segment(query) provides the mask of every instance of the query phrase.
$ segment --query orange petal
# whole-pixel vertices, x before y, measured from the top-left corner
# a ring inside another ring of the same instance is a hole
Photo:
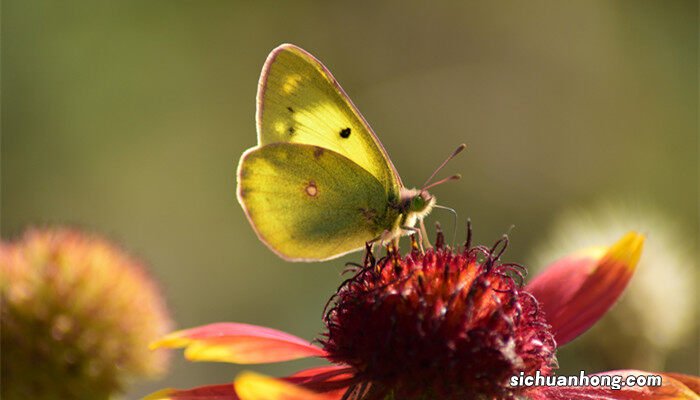
[[[258,326],[239,323],[217,323],[174,332],[151,344],[152,349],[163,347],[172,348],[186,348],[185,357],[192,361],[215,361],[245,364],[277,362],[317,356],[322,358],[326,353],[321,349],[298,337],[273,329]]]
[[[559,345],[565,344],[588,329],[612,306],[622,293],[633,274],[640,257],[645,237],[637,233],[631,231],[610,247],[597,247],[580,251],[555,262],[526,286],[525,290],[533,294],[538,300]]]
[[[670,377],[682,383],[695,393],[700,395],[700,377],[685,374],[664,372],[663,375]]]
[[[196,388],[184,390],[172,389],[166,389],[150,394],[142,400],[237,400],[241,399],[238,397],[232,384],[227,384],[223,385],[218,385],[204,386]]]
[[[662,379],[662,386],[636,386],[622,387],[616,390],[608,387],[551,387],[545,386],[532,388],[526,393],[528,398],[532,400],[648,400],[699,400],[700,396],[679,380],[663,373],[653,373],[635,370],[623,370],[619,371],[611,371],[596,375],[620,375],[624,379],[630,375],[660,375]],[[683,377],[693,379],[697,385],[697,378],[686,375]]]
[[[337,400],[342,398],[343,393],[334,392],[330,393],[318,393],[286,381],[266,376],[251,372],[242,372],[235,380],[234,384],[236,392],[241,400]]]

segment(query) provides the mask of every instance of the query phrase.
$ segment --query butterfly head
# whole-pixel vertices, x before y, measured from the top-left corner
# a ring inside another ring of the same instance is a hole
[[[414,213],[427,213],[435,205],[436,201],[435,197],[430,194],[426,191],[421,191],[415,195],[411,198],[408,211]]]
[[[420,219],[426,216],[436,204],[436,198],[425,190],[415,189],[408,189],[404,188],[401,192],[401,207],[406,215]]]

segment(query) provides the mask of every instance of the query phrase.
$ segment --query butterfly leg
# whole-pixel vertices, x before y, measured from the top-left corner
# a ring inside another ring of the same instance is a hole
[[[374,251],[374,246],[378,243],[382,244],[383,246],[386,242],[386,237],[389,237],[389,231],[384,231],[383,233],[369,241],[365,243],[366,247],[370,246],[372,251]]]
[[[401,229],[405,231],[411,232],[417,236],[418,238],[417,242],[421,253],[424,253],[423,240],[423,235],[420,229],[415,227],[402,226]]]
[[[426,229],[425,224],[423,219],[420,219],[419,223],[421,234],[422,232],[422,239],[424,240],[424,244],[426,248],[430,249],[432,248],[432,244],[430,242],[428,238],[428,234]]]

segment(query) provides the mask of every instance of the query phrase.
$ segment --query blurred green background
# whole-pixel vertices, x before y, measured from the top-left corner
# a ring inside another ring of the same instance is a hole
[[[292,264],[280,260],[258,241],[235,198],[235,168],[242,152],[256,143],[254,120],[256,86],[262,65],[271,48],[288,41],[311,51],[329,67],[378,134],[407,185],[420,185],[457,144],[466,142],[470,148],[442,174],[461,172],[465,179],[434,189],[440,204],[458,209],[461,241],[466,217],[472,217],[476,240],[489,245],[513,225],[508,261],[524,261],[546,238],[557,214],[605,198],[630,199],[662,211],[687,240],[697,270],[698,238],[698,5],[697,1],[450,2],[393,1],[381,2],[99,1],[54,2],[6,0],[2,8],[2,237],[14,237],[28,224],[67,223],[107,234],[148,262],[166,294],[179,328],[219,321],[238,321],[273,327],[310,339],[322,331],[321,309],[340,282],[344,262],[361,260],[360,253],[322,264]],[[164,386],[184,387],[231,381],[239,366],[188,363],[174,353],[172,372],[161,381],[137,384],[127,396],[132,399]],[[665,369],[698,374],[698,331],[670,357]],[[560,351],[561,373],[579,370],[579,353]],[[303,362],[255,369],[276,374],[289,373]],[[452,217],[438,209],[428,220],[452,227]],[[641,368],[637,365],[594,365],[601,369]]]

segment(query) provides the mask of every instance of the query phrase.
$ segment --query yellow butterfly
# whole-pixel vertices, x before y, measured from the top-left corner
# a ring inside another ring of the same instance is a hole
[[[283,44],[272,51],[265,62],[258,85],[256,118],[257,122],[258,145],[245,151],[239,162],[237,197],[257,235],[270,249],[284,259],[292,261],[321,261],[331,259],[363,248],[366,242],[386,243],[417,231],[416,222],[423,219],[435,205],[436,199],[425,190],[447,180],[458,179],[456,175],[420,189],[406,189],[386,151],[366,121],[325,66],[310,54],[295,45]],[[462,144],[444,164],[463,149]]]

